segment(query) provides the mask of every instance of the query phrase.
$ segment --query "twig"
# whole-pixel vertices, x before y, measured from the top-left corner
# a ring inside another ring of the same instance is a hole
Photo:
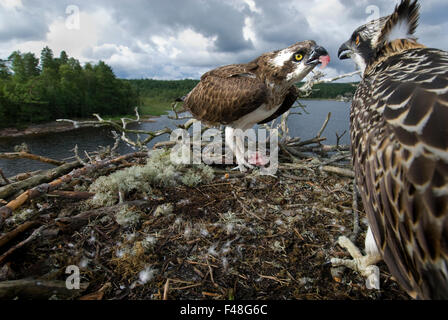
[[[313,144],[319,144],[322,142],[327,140],[327,138],[322,138],[318,137],[316,138],[317,137],[301,142],[291,144],[288,146],[295,147],[301,147]]]
[[[359,196],[358,189],[356,184],[356,180],[354,178],[353,185],[353,198],[352,202],[353,220],[353,232],[351,236],[350,237],[351,242],[355,242],[357,238],[360,231],[359,221],[358,204],[358,194]]]
[[[344,160],[352,158],[350,154],[345,154],[329,160],[325,162],[318,166],[326,166],[330,164]]]
[[[310,80],[305,83],[299,90],[301,92],[302,96],[308,96],[311,94],[312,90],[313,87],[318,84],[324,83],[328,83],[336,81],[340,79],[341,79],[353,76],[362,73],[359,70],[354,72],[337,76],[333,78],[322,79],[323,75],[322,73],[317,73],[317,75]]]
[[[348,169],[341,168],[337,167],[329,166],[321,166],[320,169],[322,171],[333,173],[343,176],[351,178],[354,178],[354,173],[352,170]]]
[[[96,194],[87,192],[67,191],[62,191],[56,190],[49,193],[47,195],[61,197],[63,198],[70,199],[85,200],[90,198],[94,196]]]
[[[326,128],[331,117],[331,112],[329,112],[326,119],[323,124],[321,128],[316,136],[316,138],[320,138],[323,133],[323,132]]]
[[[7,257],[17,250],[21,248],[31,242],[35,239],[40,236],[43,229],[46,228],[45,224],[34,231],[28,238],[9,249],[9,250],[2,255],[0,257],[0,266],[5,261]]]
[[[164,286],[163,300],[168,300],[168,295],[169,289],[170,279],[168,278]]]
[[[52,159],[45,157],[25,152],[15,152],[13,153],[0,153],[0,158],[3,159],[28,159],[37,161],[54,165],[60,166],[64,164],[65,164],[65,162],[57,160]]]
[[[11,183],[4,174],[1,168],[0,171],[0,175],[6,184],[7,185],[9,185]]]
[[[26,222],[16,228],[8,233],[0,237],[0,248],[2,247],[30,228],[38,224],[36,221],[29,221],[31,222]]]
[[[71,151],[73,151],[75,155],[75,159],[79,161],[78,162],[84,166],[88,165],[88,163],[83,160],[79,155],[78,150],[78,145],[76,144],[73,150]]]
[[[339,147],[340,141],[342,138],[347,132],[347,130],[345,130],[340,136],[336,131],[335,135],[336,134],[337,141],[336,143],[336,147]]]

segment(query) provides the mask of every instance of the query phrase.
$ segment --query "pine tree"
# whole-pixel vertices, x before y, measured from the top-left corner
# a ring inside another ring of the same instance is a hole
[[[0,58],[0,79],[9,79],[11,75],[9,68],[7,65],[5,60],[1,60]]]

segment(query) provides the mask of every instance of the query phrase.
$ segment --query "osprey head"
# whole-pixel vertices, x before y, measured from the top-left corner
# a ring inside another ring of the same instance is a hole
[[[341,60],[351,58],[357,65],[363,73],[369,65],[373,64],[383,53],[387,46],[398,40],[415,43],[417,39],[413,36],[418,25],[419,13],[419,5],[416,0],[402,0],[400,4],[396,6],[395,10],[393,14],[370,22],[356,29],[349,40],[343,44],[339,49],[338,55]],[[406,49],[406,45],[402,44],[401,49]]]
[[[303,41],[290,46],[290,47],[271,53],[268,62],[274,72],[276,77],[291,83],[299,82],[320,63],[324,67],[330,62],[330,58],[326,49],[318,45],[313,41]]]

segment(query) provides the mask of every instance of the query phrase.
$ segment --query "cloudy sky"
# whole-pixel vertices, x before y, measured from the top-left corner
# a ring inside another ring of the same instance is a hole
[[[0,0],[0,58],[6,58],[15,50],[35,52],[38,57],[42,48],[48,45],[58,56],[61,49],[83,62],[102,60],[111,65],[120,78],[144,78],[167,79],[199,78],[207,70],[226,64],[247,62],[265,52],[283,48],[302,40],[312,39],[329,50],[333,61],[326,70],[328,76],[354,71],[353,63],[339,61],[336,56],[339,45],[348,39],[355,28],[373,18],[390,14],[398,0],[195,0],[76,0],[64,1],[24,0]],[[448,0],[423,0],[420,25],[417,34],[424,45],[448,50],[447,22]]]

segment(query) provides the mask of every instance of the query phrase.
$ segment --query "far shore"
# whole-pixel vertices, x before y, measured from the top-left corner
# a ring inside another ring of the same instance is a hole
[[[71,123],[65,122],[50,121],[52,122],[37,124],[31,124],[23,128],[15,128],[13,127],[0,129],[0,139],[5,138],[13,138],[34,135],[52,133],[56,133],[65,132],[78,129]],[[139,122],[155,122],[159,116],[144,116]],[[77,121],[90,121],[93,119],[74,119]]]

